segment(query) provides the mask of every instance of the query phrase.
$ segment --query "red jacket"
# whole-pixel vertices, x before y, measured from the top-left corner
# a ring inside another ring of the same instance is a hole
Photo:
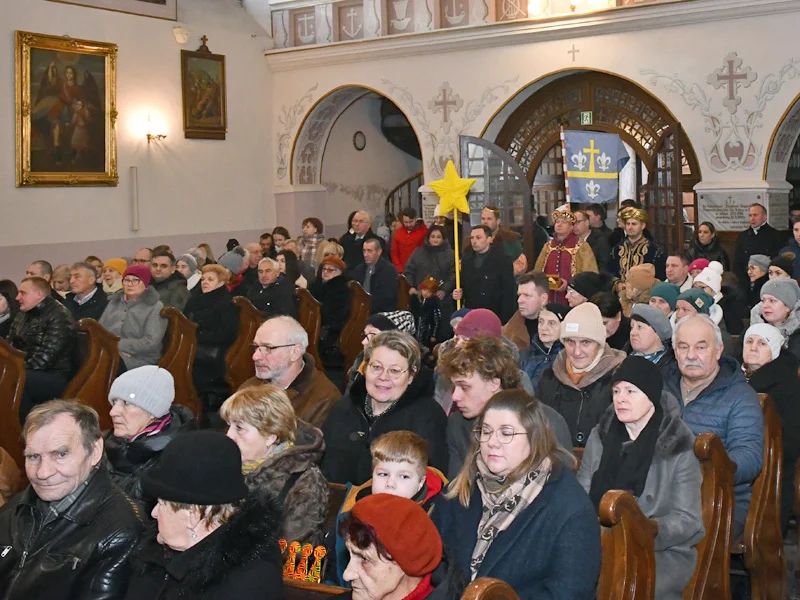
[[[399,274],[403,273],[405,265],[415,249],[423,245],[428,232],[428,228],[422,220],[418,220],[410,232],[403,227],[396,230],[393,236],[391,251],[391,258],[392,262]]]

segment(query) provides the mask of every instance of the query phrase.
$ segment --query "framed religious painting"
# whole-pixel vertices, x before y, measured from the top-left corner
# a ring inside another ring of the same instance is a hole
[[[225,140],[227,131],[225,63],[224,55],[212,54],[206,43],[209,39],[203,35],[201,45],[196,52],[181,50],[181,69],[184,131],[186,138]]]
[[[116,109],[116,73],[117,45],[27,32],[16,31],[15,73],[16,91],[16,187],[51,186],[116,186],[118,182],[117,154],[115,133]]]
[[[52,2],[77,5],[114,11],[169,20],[177,21],[177,4],[178,0],[49,0]]]

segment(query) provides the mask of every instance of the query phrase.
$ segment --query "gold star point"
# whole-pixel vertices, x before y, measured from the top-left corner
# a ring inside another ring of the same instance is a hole
[[[440,213],[444,215],[452,212],[454,209],[464,213],[469,213],[470,211],[466,196],[476,179],[460,178],[452,160],[448,160],[443,178],[429,183],[429,186],[436,192],[440,199]]]

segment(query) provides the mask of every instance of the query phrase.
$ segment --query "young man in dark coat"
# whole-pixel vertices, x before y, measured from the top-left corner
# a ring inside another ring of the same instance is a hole
[[[755,255],[765,255],[771,258],[776,257],[786,240],[786,234],[775,229],[767,223],[767,209],[761,204],[755,203],[750,206],[748,214],[750,227],[739,234],[736,241],[733,265],[733,270],[739,281],[740,286],[745,292],[749,291],[750,285],[747,269],[750,256]]]
[[[64,306],[69,310],[76,322],[83,318],[89,318],[99,321],[100,317],[108,304],[108,296],[102,291],[102,286],[97,286],[96,270],[89,263],[75,263],[70,270],[70,287],[71,291],[63,301]]]
[[[189,293],[186,279],[181,273],[176,271],[176,261],[173,255],[166,251],[159,251],[153,256],[150,266],[152,277],[152,286],[159,294],[160,299],[165,307],[174,307],[181,311],[183,311],[189,299]]]
[[[382,246],[378,239],[368,239],[363,244],[363,262],[352,270],[352,278],[360,283],[366,292],[371,293],[371,314],[393,311],[397,309],[398,284],[398,274],[393,264],[382,256],[383,254]]]
[[[492,245],[492,231],[488,226],[478,225],[473,227],[470,236],[471,249],[464,252],[461,265],[461,288],[454,290],[453,295],[454,300],[462,299],[465,307],[470,309],[481,308],[489,309],[497,315],[503,324],[509,321],[517,310],[516,293],[517,289],[512,261],[502,248]]]

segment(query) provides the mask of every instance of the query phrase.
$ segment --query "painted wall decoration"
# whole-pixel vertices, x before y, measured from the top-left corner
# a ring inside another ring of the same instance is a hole
[[[96,8],[170,20],[177,21],[177,0],[49,0],[52,2],[56,2]]]
[[[277,120],[281,128],[277,135],[277,151],[276,155],[277,163],[277,175],[278,179],[285,179],[289,170],[289,153],[292,143],[292,136],[299,117],[305,113],[307,106],[313,102],[314,93],[319,85],[316,82],[307,92],[299,97],[292,106],[283,105]]]
[[[387,4],[388,12],[388,33],[391,35],[402,33],[410,33],[415,31],[414,21],[415,11],[415,4],[414,0],[388,0]]]
[[[227,119],[225,65],[225,55],[212,54],[206,43],[208,39],[205,35],[201,37],[202,44],[195,52],[181,50],[182,94],[184,130],[185,138],[224,140],[227,132]]]
[[[316,24],[314,7],[310,9],[304,9],[293,12],[291,17],[294,46],[302,46],[316,44]]]
[[[706,125],[706,130],[714,139],[703,148],[706,160],[713,171],[720,172],[731,170],[752,170],[757,166],[765,147],[757,139],[757,130],[763,126],[763,114],[766,107],[780,91],[786,81],[797,78],[800,73],[800,62],[790,58],[776,73],[763,76],[758,85],[759,75],[745,64],[736,52],[729,52],[723,59],[721,68],[714,69],[707,77],[705,85],[686,82],[676,74],[667,74],[648,69],[639,71],[643,75],[649,76],[649,84],[656,88],[662,81],[667,92],[678,93],[690,108],[700,110]],[[754,96],[743,96],[742,89],[755,88]]]
[[[16,31],[16,186],[118,185],[115,127],[116,116],[116,72],[117,46],[113,44]]]
[[[440,87],[436,96],[428,102],[428,108],[435,113],[441,113],[441,119],[442,129],[445,134],[449,133],[452,125],[454,114],[458,112],[463,105],[463,101],[460,96],[454,93],[449,83],[446,80]]]
[[[357,40],[364,38],[364,12],[362,2],[355,4],[336,5],[338,20],[338,40],[343,41]]]
[[[425,161],[426,179],[441,177],[448,160],[453,160],[457,166],[459,162],[459,136],[466,133],[488,105],[498,99],[498,93],[507,96],[510,92],[510,86],[518,80],[517,76],[499,83],[487,86],[478,97],[457,108],[458,118],[453,117],[452,105],[446,121],[441,101],[447,98],[460,98],[445,81],[439,87],[436,95],[428,104],[428,110],[417,100],[409,89],[386,79],[380,80],[396,104],[413,117],[414,124],[420,136],[420,141]],[[429,116],[441,112],[441,119],[438,127],[431,124]],[[447,95],[442,93],[447,89]],[[440,101],[440,107],[435,103]]]

